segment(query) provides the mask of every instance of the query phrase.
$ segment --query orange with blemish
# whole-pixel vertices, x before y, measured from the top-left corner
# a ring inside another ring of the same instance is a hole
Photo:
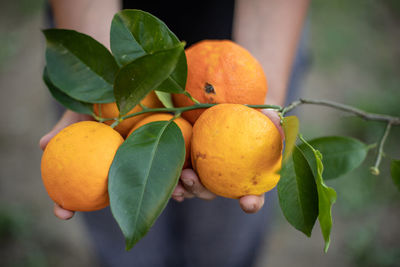
[[[202,103],[226,103],[249,104],[264,104],[265,99],[267,92],[267,81],[262,68],[258,61],[245,49],[232,41],[226,40],[204,40],[193,45],[186,50],[188,70],[186,89],[195,99]],[[189,106],[194,104],[188,97],[182,94],[174,94],[173,97],[174,104],[179,107],[184,106]],[[184,112],[182,116],[193,124],[204,110],[203,108],[195,110]]]

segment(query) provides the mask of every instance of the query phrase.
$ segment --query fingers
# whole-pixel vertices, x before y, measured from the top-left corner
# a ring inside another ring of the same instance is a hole
[[[193,198],[194,196],[194,195],[190,193],[185,189],[180,181],[174,190],[172,194],[172,198],[177,201],[180,202],[181,202],[186,198]]]
[[[250,195],[242,197],[239,199],[239,203],[243,211],[247,213],[255,213],[259,211],[262,207],[264,205],[264,201],[265,199],[264,194],[260,196],[252,195]]]
[[[261,111],[272,121],[279,131],[281,135],[283,141],[284,137],[284,132],[280,122],[281,119],[278,114],[275,110],[269,110],[265,109]]]
[[[190,198],[197,197],[205,200],[209,200],[214,199],[216,195],[207,190],[201,183],[196,174],[192,169],[184,169],[182,172],[180,181],[174,190],[172,194],[172,198],[178,202],[182,202],[186,198]]]
[[[74,216],[74,212],[72,211],[66,210],[62,208],[57,204],[55,202],[54,207],[54,213],[56,217],[63,220],[67,220],[73,217]]]
[[[69,125],[79,121],[88,120],[93,120],[92,116],[81,114],[79,114],[69,110],[64,113],[62,117],[49,133],[48,133],[41,138],[39,142],[39,147],[43,150],[44,150],[50,140],[61,130]],[[53,210],[56,217],[63,220],[67,220],[73,217],[74,213],[73,211],[66,210],[62,208],[57,204],[54,204],[54,206]]]
[[[39,142],[39,146],[43,151],[52,137],[53,137],[61,130],[69,125],[79,121],[88,120],[94,120],[91,116],[83,114],[79,114],[69,110],[64,113],[62,117],[49,133],[48,133],[41,138]]]
[[[184,169],[182,172],[180,181],[172,194],[172,198],[178,202],[182,202],[185,198],[189,198],[196,197],[207,200],[212,200],[217,196],[206,189],[201,183],[198,177],[195,172],[191,169]],[[239,203],[243,211],[247,213],[255,213],[259,211],[262,207],[265,199],[264,194],[259,196],[251,195],[245,196],[239,199]]]
[[[182,171],[181,178],[181,182],[185,190],[190,193],[199,198],[206,200],[211,200],[213,199],[217,196],[211,192],[204,187],[201,183],[198,177],[195,172],[191,169],[185,169]]]

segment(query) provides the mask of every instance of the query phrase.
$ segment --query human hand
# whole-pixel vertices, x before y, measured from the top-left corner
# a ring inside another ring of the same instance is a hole
[[[215,199],[216,195],[205,188],[201,183],[198,177],[195,172],[191,169],[183,169],[180,180],[178,184],[174,190],[172,194],[172,198],[178,202],[182,202],[186,198],[190,198],[197,197],[201,199],[208,200]],[[254,213],[260,210],[264,203],[264,194],[259,196],[253,195],[244,196],[239,199],[239,204],[243,211],[247,213]]]
[[[201,199],[210,200],[214,199],[216,195],[205,188],[201,183],[195,172],[191,169],[184,169],[182,172],[180,181],[172,193],[172,198],[180,203],[186,198],[190,198],[197,197]],[[93,120],[92,116],[80,114],[70,111],[66,111],[63,116],[50,132],[43,136],[40,140],[39,144],[41,149],[44,150],[49,141],[61,130],[67,126],[76,122],[87,120]],[[239,204],[245,213],[255,213],[259,211],[264,204],[264,194],[259,196],[253,195],[244,196],[239,199]],[[74,216],[74,211],[64,209],[55,203],[53,209],[55,216],[66,221]],[[272,122],[276,125],[280,132],[283,139],[283,131],[280,125],[280,119],[276,112],[268,110],[263,110],[263,113],[270,118]]]
[[[64,113],[62,117],[53,128],[53,129],[42,137],[39,142],[39,146],[43,151],[47,145],[52,138],[60,131],[64,128],[71,124],[81,121],[88,120],[94,120],[91,116],[83,114],[76,113],[69,110]],[[74,211],[67,210],[62,208],[58,204],[54,203],[54,207],[53,209],[55,216],[61,219],[66,220],[72,218],[74,214]]]
[[[195,172],[191,169],[184,169],[181,174],[181,177],[179,182],[172,194],[172,198],[178,202],[182,202],[186,198],[190,198],[197,197],[201,199],[208,200],[215,199],[216,195],[205,188],[201,183],[198,177]],[[262,195],[250,195],[244,196],[239,199],[239,204],[243,211],[247,213],[256,213],[261,209],[264,204],[265,197],[263,193]],[[284,135],[283,130],[280,124],[280,118],[276,112],[271,110],[261,110],[267,116],[268,116],[278,129],[281,135],[283,141]]]

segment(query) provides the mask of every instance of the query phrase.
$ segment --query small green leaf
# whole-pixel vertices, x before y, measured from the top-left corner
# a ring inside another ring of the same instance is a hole
[[[292,155],[282,167],[280,180],[277,187],[280,206],[285,217],[290,224],[308,236],[311,236],[312,229],[318,216],[318,195],[316,186],[312,172],[306,160],[300,150],[294,146]]]
[[[113,84],[115,76],[118,70],[118,66],[115,60],[107,48],[89,36],[72,30],[56,29],[43,30],[43,32],[47,40],[46,59],[48,74],[53,84],[64,93],[73,98],[84,102],[95,103],[105,103],[114,101],[113,90]]]
[[[117,74],[114,85],[114,92],[118,107],[122,115],[125,114],[131,110],[135,106],[152,90],[157,87],[166,80],[175,68],[183,48],[183,44],[181,44],[176,47],[146,55],[137,59],[134,61],[124,66]]]
[[[169,108],[174,108],[174,106],[171,94],[169,93],[164,92],[160,91],[155,91],[155,93],[160,101],[164,106],[164,107]]]
[[[185,146],[183,137],[179,128],[173,121],[159,121],[147,124],[134,131],[120,147],[115,156],[109,172],[109,181],[108,186],[111,210],[114,217],[118,223],[125,237],[127,249],[131,249],[148,231],[165,207],[178,181],[185,158]]]
[[[365,144],[354,138],[338,136],[332,136],[328,137],[323,137],[311,140],[308,143],[323,155],[322,161],[324,168],[324,180],[333,179],[341,176],[360,166],[366,157],[369,147]],[[310,162],[311,166],[316,166],[314,152],[305,144],[300,145],[300,146],[306,157]],[[316,175],[316,170],[314,167],[313,171]]]
[[[400,160],[392,160],[391,163],[391,176],[395,185],[396,185],[399,191],[400,191]]]
[[[336,193],[334,189],[329,187],[325,185],[322,175],[323,171],[322,154],[317,150],[315,150],[300,134],[300,138],[304,144],[305,144],[311,149],[313,153],[315,158],[315,162],[310,162],[306,156],[309,166],[310,164],[311,169],[316,169],[317,171],[314,175],[315,180],[318,193],[318,209],[319,211],[318,218],[321,230],[325,243],[324,251],[327,252],[330,244],[330,236],[332,225],[332,216],[331,211],[332,207],[336,200]]]
[[[296,142],[297,137],[299,129],[299,121],[297,117],[295,116],[289,116],[283,118],[283,124],[282,126],[284,131],[285,137],[285,148],[283,156],[283,162],[287,162],[285,161],[290,157]]]
[[[173,48],[180,44],[179,40],[171,30],[160,20],[149,13],[139,10],[130,10],[126,9],[119,12],[114,16],[111,27],[110,38],[111,49],[118,62],[121,66],[125,65],[145,55],[152,54],[156,52]],[[180,56],[175,68],[168,78],[154,90],[176,93],[182,93],[185,89],[187,73],[187,66],[185,53],[183,47],[180,52]],[[156,68],[160,65],[156,64],[152,67]]]
[[[53,97],[62,105],[66,108],[81,114],[89,114],[89,115],[93,114],[93,104],[82,102],[74,99],[70,97],[57,88],[50,80],[49,76],[48,78],[47,68],[45,66],[43,73],[43,79]]]

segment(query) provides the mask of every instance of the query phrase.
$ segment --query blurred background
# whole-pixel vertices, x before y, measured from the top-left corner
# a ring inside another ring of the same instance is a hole
[[[38,146],[38,139],[51,128],[58,116],[52,107],[52,99],[41,79],[44,62],[45,42],[40,30],[45,27],[45,1],[18,0],[1,2],[0,15],[0,121],[2,126],[0,132],[0,266],[98,266],[84,226],[79,215],[68,221],[60,221],[52,215],[52,204],[42,184],[40,176],[40,164],[41,152]],[[367,111],[400,116],[400,0],[353,0],[321,1],[313,0],[309,14],[309,47],[310,67],[303,82],[302,97],[331,100],[353,105]],[[400,159],[400,128],[394,127],[384,148],[387,155],[381,163],[381,176],[372,176],[367,169],[374,163],[376,150],[372,150],[364,164],[347,175],[326,183],[337,191],[337,201],[333,209],[333,225],[330,248],[327,254],[323,253],[323,242],[318,224],[314,229],[312,237],[308,238],[286,223],[277,203],[265,203],[275,207],[275,220],[257,266],[378,266],[389,267],[400,266],[400,194],[391,181],[389,170],[390,157]],[[376,143],[383,133],[384,127],[381,123],[367,122],[324,107],[303,106],[297,109],[303,135],[308,139],[326,135],[343,135],[356,137],[369,144]]]

